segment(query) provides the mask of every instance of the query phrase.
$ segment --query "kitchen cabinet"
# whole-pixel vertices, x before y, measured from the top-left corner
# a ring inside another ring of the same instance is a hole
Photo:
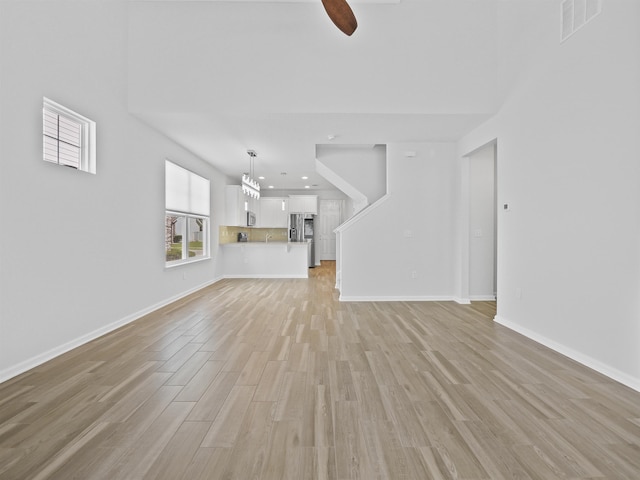
[[[289,199],[278,197],[262,197],[260,200],[260,215],[258,219],[258,226],[266,228],[288,228],[288,207]]]
[[[225,188],[225,201],[226,225],[231,226],[247,226],[247,210],[255,213],[259,223],[260,213],[260,207],[259,200],[248,197],[242,193],[241,185],[227,185]]]
[[[224,252],[221,256],[221,267],[226,278],[308,278],[308,250],[311,244],[304,242],[297,243],[293,242],[255,242],[239,243],[232,243],[220,244]]]
[[[225,209],[226,219],[225,224],[229,226],[246,226],[246,212],[244,206],[244,197],[240,185],[227,185],[225,188]]]
[[[248,211],[252,212],[256,215],[258,224],[259,224],[261,213],[261,209],[260,200],[258,199],[253,198],[245,196],[244,197],[245,202],[246,200]]]
[[[318,201],[316,195],[291,195],[289,198],[289,213],[304,213],[317,215],[318,211]]]

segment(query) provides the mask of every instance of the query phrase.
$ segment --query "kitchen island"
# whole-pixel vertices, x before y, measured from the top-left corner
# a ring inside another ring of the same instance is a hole
[[[290,242],[275,241],[271,242],[240,242],[219,244],[222,252],[221,259],[224,266],[225,277],[230,278],[308,278],[308,250],[311,244],[304,242]]]

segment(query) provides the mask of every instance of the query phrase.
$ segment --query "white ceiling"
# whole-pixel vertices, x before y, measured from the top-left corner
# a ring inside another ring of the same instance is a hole
[[[454,141],[494,114],[500,99],[497,77],[499,61],[497,9],[503,2],[496,0],[417,0],[383,4],[377,1],[350,2],[360,26],[351,38],[344,35],[329,21],[319,0],[287,2],[211,1],[130,1],[128,86],[129,108],[138,117],[235,179],[250,168],[247,149],[256,149],[255,176],[264,175],[263,188],[273,184],[278,189],[295,189],[314,184],[313,190],[333,187],[314,172],[316,144],[370,145],[398,142]]]

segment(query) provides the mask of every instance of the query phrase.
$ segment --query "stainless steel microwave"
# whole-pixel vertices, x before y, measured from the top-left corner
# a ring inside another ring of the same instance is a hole
[[[256,222],[256,216],[254,212],[247,211],[247,226],[255,226]]]

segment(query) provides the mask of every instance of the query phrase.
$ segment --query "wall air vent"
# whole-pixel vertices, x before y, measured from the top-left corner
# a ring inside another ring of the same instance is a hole
[[[562,0],[561,5],[561,43],[568,38],[594,18],[600,13],[602,0]]]

